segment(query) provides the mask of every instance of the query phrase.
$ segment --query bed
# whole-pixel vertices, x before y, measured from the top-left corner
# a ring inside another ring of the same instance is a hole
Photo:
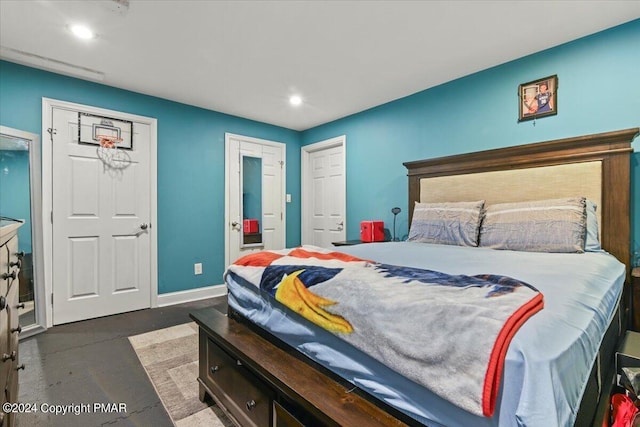
[[[624,285],[629,273],[630,248],[629,216],[630,144],[639,129],[620,131],[406,163],[409,183],[409,212],[413,213],[415,204],[456,203],[482,199],[486,206],[581,196],[599,206],[594,212],[599,226],[595,232],[602,249],[583,253],[549,253],[412,242],[390,242],[341,247],[340,251],[360,259],[460,275],[496,274],[512,277],[534,286],[544,297],[544,309],[535,312],[514,331],[504,355],[504,366],[497,380],[494,407],[488,416],[468,410],[449,394],[440,394],[401,373],[402,369],[391,369],[375,355],[363,353],[360,343],[345,343],[343,338],[300,317],[261,290],[234,274],[226,274],[230,315],[252,325],[278,342],[298,351],[326,371],[349,381],[356,389],[409,423],[438,426],[591,425],[613,378],[613,355],[616,344],[626,328],[628,292]],[[451,383],[464,383],[466,377],[451,375]],[[398,318],[412,313],[399,307]]]

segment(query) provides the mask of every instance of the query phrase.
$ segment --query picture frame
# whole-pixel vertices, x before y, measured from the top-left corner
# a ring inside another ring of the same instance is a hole
[[[117,143],[117,148],[125,150],[133,150],[133,122],[131,121],[101,116],[80,112],[78,114],[78,138],[79,144],[92,145],[100,145],[101,140],[100,135],[105,135],[119,138],[123,138],[121,142]]]
[[[553,75],[524,83],[519,85],[518,92],[519,114],[519,122],[540,118],[557,114],[558,108],[558,79],[557,75]]]

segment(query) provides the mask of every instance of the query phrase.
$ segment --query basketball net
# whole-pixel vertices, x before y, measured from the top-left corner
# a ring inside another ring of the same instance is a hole
[[[97,154],[106,168],[115,169],[124,169],[129,165],[130,161],[127,155],[123,151],[118,148],[118,144],[124,140],[120,137],[109,135],[96,135],[96,138],[99,139],[99,145],[97,148]]]

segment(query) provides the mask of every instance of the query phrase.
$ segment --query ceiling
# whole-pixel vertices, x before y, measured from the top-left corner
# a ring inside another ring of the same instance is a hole
[[[137,92],[297,130],[304,130],[440,84],[640,17],[640,1],[264,1],[114,0],[94,1],[0,0],[0,58]],[[88,25],[97,35],[93,40],[80,40],[71,35],[69,26],[77,23]],[[287,101],[292,94],[300,94],[303,104],[295,108]]]

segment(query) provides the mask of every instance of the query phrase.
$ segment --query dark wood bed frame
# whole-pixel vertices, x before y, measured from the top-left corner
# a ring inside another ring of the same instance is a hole
[[[390,425],[416,424],[412,419],[372,397],[351,392],[350,386],[231,309],[228,318],[213,313],[214,309],[204,309],[190,315],[200,325],[200,364],[199,377],[201,401],[209,396],[219,403],[239,425]],[[597,160],[602,162],[601,246],[627,265],[628,273],[630,262],[630,165],[631,142],[639,132],[638,128],[626,130],[411,162],[406,163],[409,181],[409,213],[420,196],[420,179],[432,177],[556,165]],[[602,425],[615,372],[612,367],[615,348],[625,328],[629,304],[627,290],[615,318],[605,336],[600,357],[609,368],[600,373],[594,365],[575,425]],[[254,399],[239,392],[245,385],[259,396]]]

